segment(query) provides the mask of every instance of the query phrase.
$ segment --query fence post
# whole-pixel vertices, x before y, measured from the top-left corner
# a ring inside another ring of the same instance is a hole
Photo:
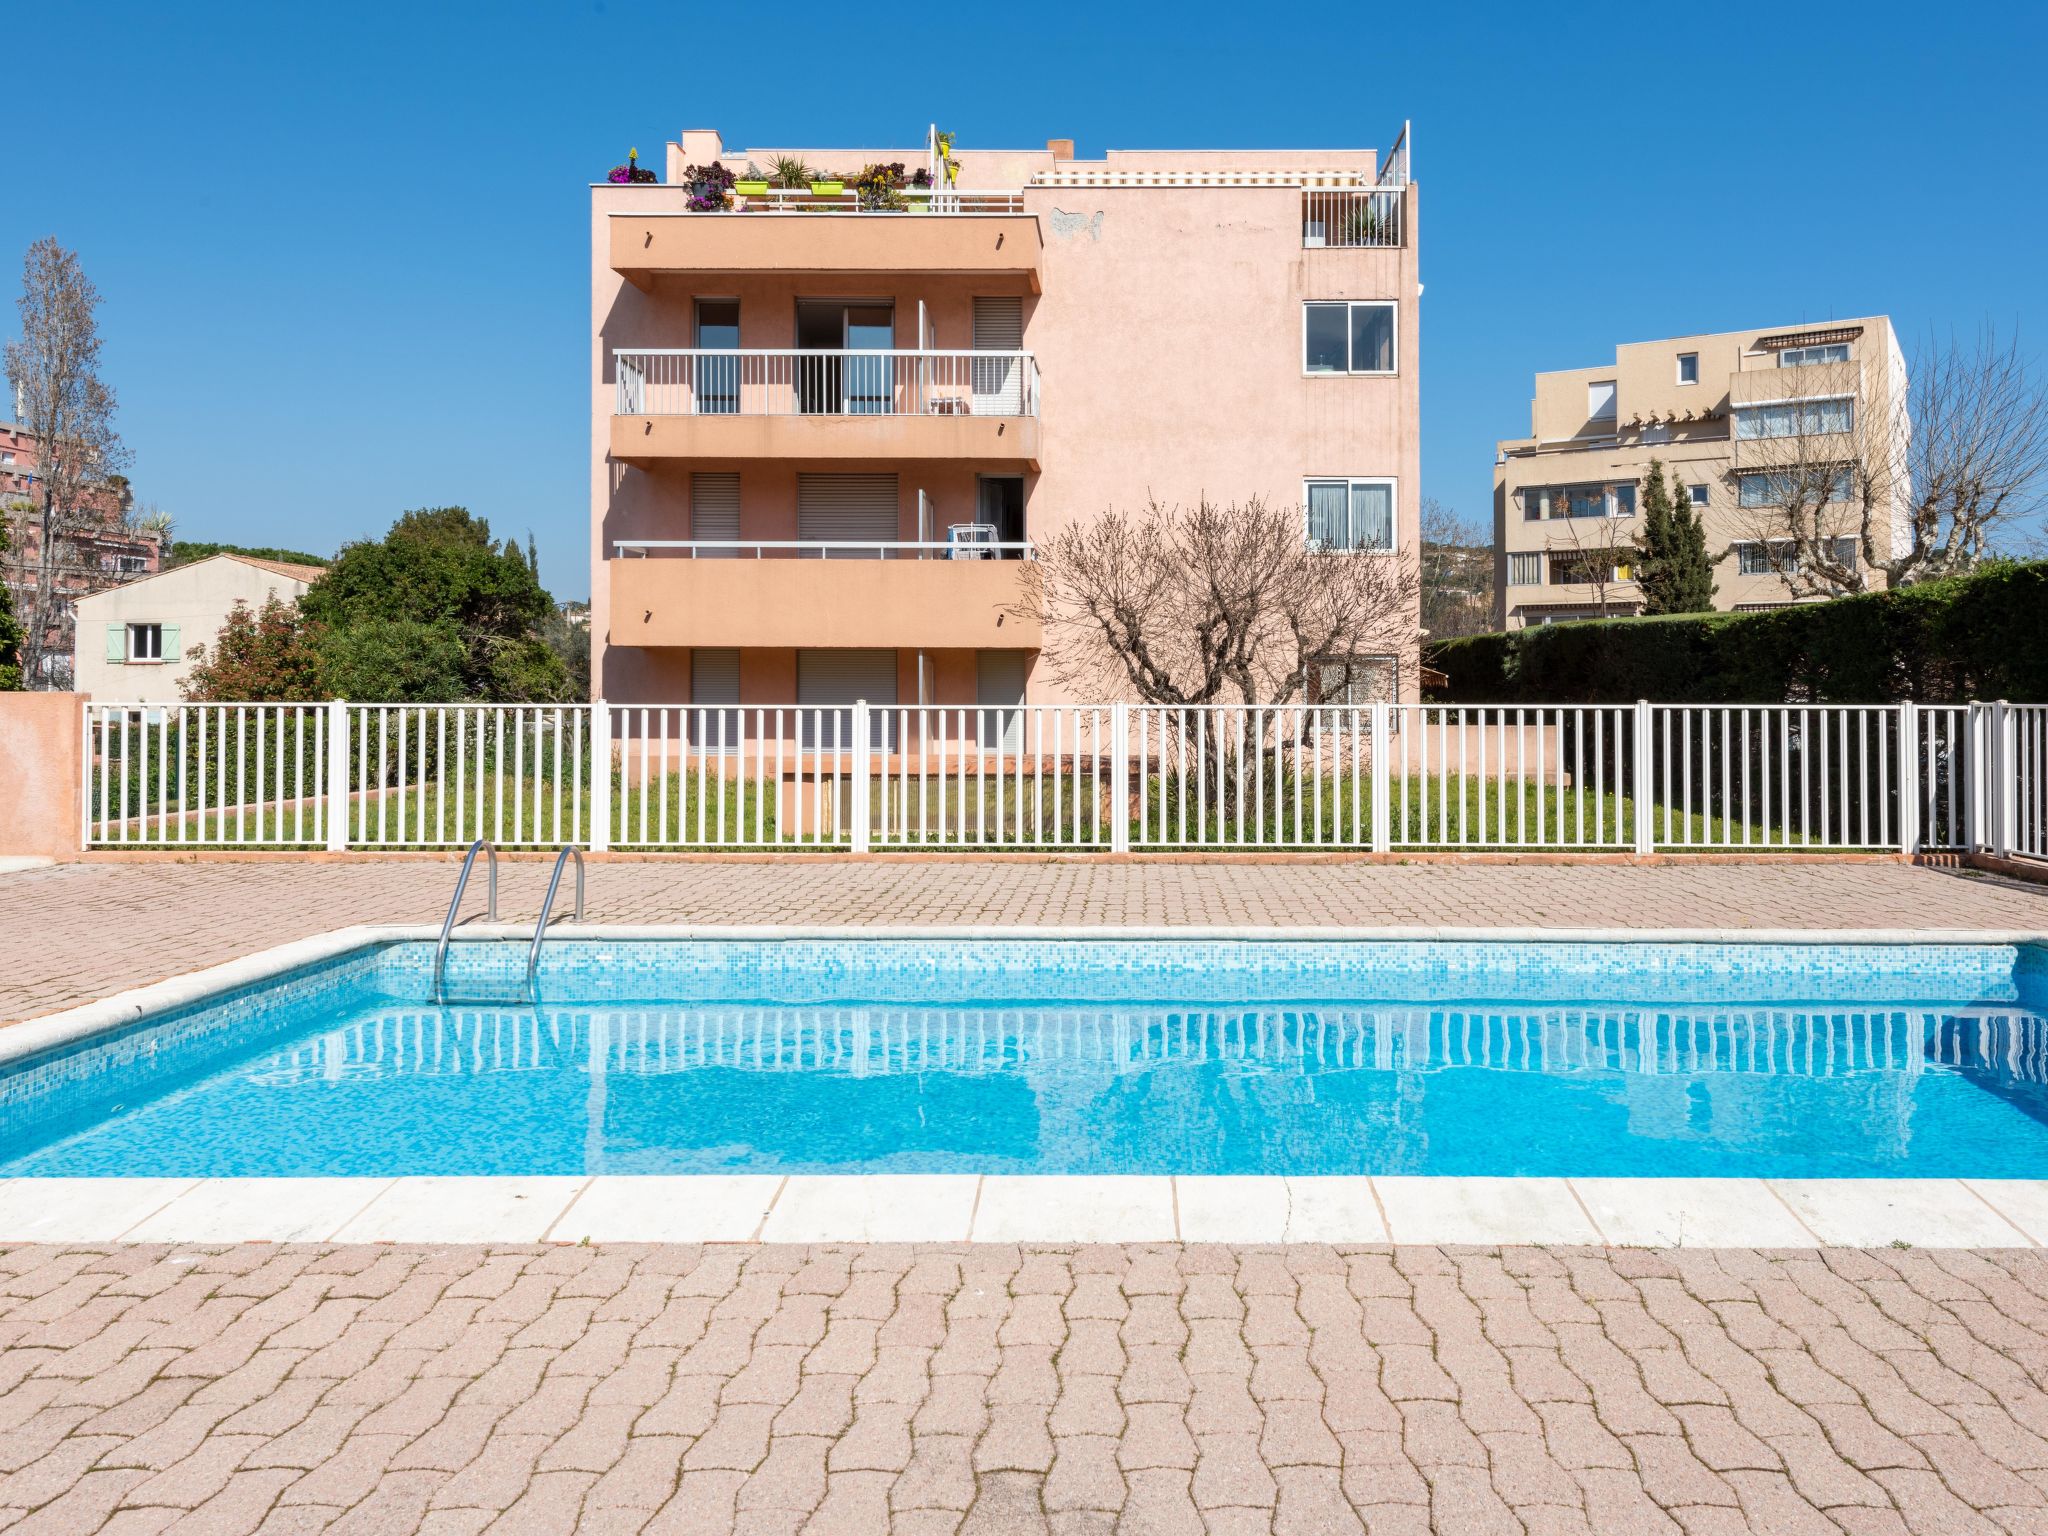
[[[1109,814],[1112,852],[1121,854],[1130,852],[1129,806],[1130,802],[1129,724],[1127,703],[1119,701],[1111,705],[1111,777]]]
[[[1636,703],[1633,732],[1631,797],[1634,817],[1634,852],[1638,855],[1650,855],[1654,850],[1654,827],[1652,806],[1653,766],[1652,715],[1649,701],[1639,699]]]
[[[612,798],[612,765],[611,722],[608,704],[601,697],[590,704],[590,743],[588,776],[590,799],[588,846],[592,853],[608,852],[610,845]]]
[[[1380,701],[1371,704],[1370,725],[1370,759],[1371,841],[1374,854],[1385,854],[1391,851],[1390,754],[1390,704]]]
[[[870,779],[869,743],[870,735],[870,714],[865,699],[856,701],[852,711],[853,761],[850,780],[851,814],[851,850],[858,855],[870,852],[869,785]]]
[[[349,772],[348,709],[345,700],[335,699],[327,704],[327,812],[326,849],[330,852],[341,852],[347,849],[347,823],[350,805]]]
[[[2016,840],[2018,787],[2017,756],[2008,701],[2000,699],[1993,706],[1992,721],[1994,748],[1994,851],[2000,858],[2009,858]]]
[[[1899,848],[1901,853],[1909,857],[1919,851],[1919,827],[1922,793],[1919,777],[1918,724],[1917,706],[1911,701],[1902,701],[1899,706],[1898,723],[1899,758],[1897,775]]]

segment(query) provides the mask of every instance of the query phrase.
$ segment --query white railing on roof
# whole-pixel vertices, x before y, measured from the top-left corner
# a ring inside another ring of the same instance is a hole
[[[1396,248],[1402,245],[1402,192],[1398,190],[1309,190],[1303,193],[1302,243],[1305,248]]]
[[[1038,369],[1032,353],[1021,351],[803,349],[618,349],[615,353],[617,415],[862,416],[948,415],[1026,417],[1038,415]]]
[[[626,539],[613,541],[616,555],[622,558],[662,555],[693,559],[772,558],[940,559],[944,560],[1035,559],[1035,545],[1030,541],[948,540],[944,541],[798,540],[690,540]]]
[[[508,847],[761,848],[1353,849],[1362,851],[1853,852],[1952,850],[2048,860],[2048,705],[1569,705],[1299,704],[1267,707],[1100,704],[969,705],[93,703],[86,708],[83,836],[85,847],[451,848],[482,836]]]
[[[1382,187],[1405,187],[1412,180],[1412,121],[1405,121],[1394,143],[1383,159],[1377,180]]]
[[[770,213],[910,215],[925,214],[969,215],[982,214],[1020,214],[1025,211],[1022,191],[936,188],[899,188],[905,206],[884,206],[865,200],[850,186],[840,193],[820,193],[807,188],[769,188],[765,193],[735,194],[729,213],[748,214]]]

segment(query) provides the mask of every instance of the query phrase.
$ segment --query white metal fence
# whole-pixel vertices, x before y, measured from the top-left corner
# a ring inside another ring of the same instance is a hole
[[[1032,353],[1020,351],[810,349],[645,349],[615,351],[617,414],[633,416],[726,415],[751,416],[824,415],[887,416],[952,415],[1026,417],[1038,414],[1038,370]]]
[[[1394,248],[1402,245],[1402,211],[1404,194],[1399,188],[1370,190],[1309,188],[1303,191],[1302,235],[1304,248]]]
[[[82,833],[86,847],[439,848],[487,837],[505,848],[579,844],[597,849],[885,849],[1531,851],[1975,851],[2048,859],[2048,705],[1494,706],[1330,704],[1264,707],[1098,704],[932,705],[368,705],[342,703],[92,704],[87,708]]]

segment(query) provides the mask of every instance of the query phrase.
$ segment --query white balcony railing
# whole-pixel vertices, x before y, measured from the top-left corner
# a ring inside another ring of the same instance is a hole
[[[879,206],[870,201],[865,203],[851,186],[839,193],[817,193],[808,188],[770,188],[765,193],[735,194],[729,213],[754,214],[759,213],[914,214],[1022,214],[1025,210],[1021,191],[1004,191],[909,188],[900,189],[904,207]]]
[[[1305,248],[1399,248],[1402,244],[1402,190],[1398,188],[1325,190],[1311,188],[1303,191],[1303,244]]]
[[[1038,370],[1032,353],[1002,351],[762,349],[623,349],[616,351],[617,414],[632,416],[728,415],[749,416],[829,415],[896,416],[950,415],[1028,417],[1038,415]]]
[[[772,540],[681,540],[637,539],[613,541],[618,558],[670,557],[696,559],[770,558],[849,559],[939,559],[946,560],[1035,559],[1035,547],[1031,541],[944,540],[940,541]]]

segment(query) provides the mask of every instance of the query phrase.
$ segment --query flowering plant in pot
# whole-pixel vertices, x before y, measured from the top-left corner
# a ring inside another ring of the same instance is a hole
[[[658,179],[652,171],[637,167],[637,147],[629,151],[629,161],[625,164],[613,167],[608,174],[608,182],[615,184],[636,184],[653,183]]]
[[[721,211],[729,208],[736,178],[730,169],[716,162],[706,165],[693,165],[686,167],[683,180],[689,191],[686,207],[691,211]]]
[[[853,183],[861,208],[873,210],[906,208],[907,203],[901,192],[905,179],[903,163],[896,162],[885,164],[871,164],[865,167]]]

